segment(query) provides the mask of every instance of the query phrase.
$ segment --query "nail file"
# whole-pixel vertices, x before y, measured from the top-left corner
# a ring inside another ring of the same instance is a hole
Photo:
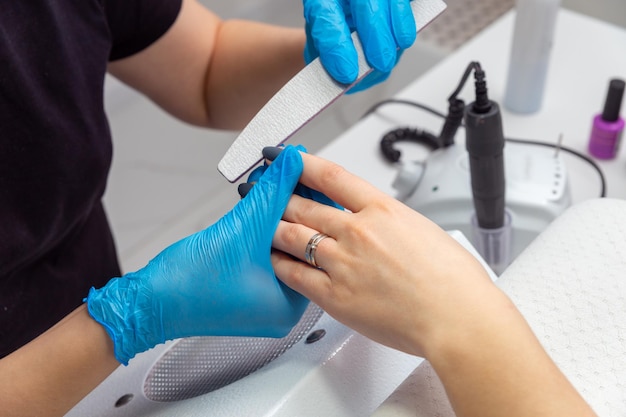
[[[261,109],[241,132],[218,164],[218,171],[231,183],[239,179],[262,159],[262,148],[269,146],[276,146],[289,138],[327,107],[340,97],[352,86],[369,74],[372,70],[366,60],[361,43],[355,31],[352,38],[358,57],[359,70],[357,80],[352,84],[342,84],[335,81],[324,69],[319,58],[315,59],[283,86]],[[419,31],[446,9],[446,4],[441,0],[412,0],[411,5],[417,29]]]

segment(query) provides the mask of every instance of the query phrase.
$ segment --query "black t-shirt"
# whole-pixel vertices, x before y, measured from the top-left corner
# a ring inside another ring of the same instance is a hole
[[[110,132],[103,105],[103,83],[108,62],[129,56],[145,48],[165,33],[175,20],[181,7],[181,0],[18,0],[0,2],[0,358],[37,336],[79,305],[91,286],[101,287],[111,278],[120,274],[114,243],[101,202],[111,161],[112,147]]]

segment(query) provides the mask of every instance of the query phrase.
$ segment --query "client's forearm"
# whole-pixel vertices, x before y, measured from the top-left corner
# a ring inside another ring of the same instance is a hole
[[[549,357],[515,306],[503,295],[497,295],[494,302],[489,300],[486,308],[479,307],[476,316],[469,325],[461,326],[440,346],[430,352],[429,359],[444,385],[455,412],[459,417],[476,416],[486,417],[495,416],[517,417],[521,416],[538,417],[545,416],[554,417],[595,416],[593,412]]]

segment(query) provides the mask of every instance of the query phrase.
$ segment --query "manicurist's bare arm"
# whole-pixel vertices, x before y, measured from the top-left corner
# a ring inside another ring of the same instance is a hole
[[[43,417],[62,416],[92,390],[120,365],[114,356],[113,344],[103,327],[92,319],[83,305],[45,333],[25,346],[0,360],[0,404],[2,404],[2,417],[19,417],[32,416]]]
[[[146,95],[176,117],[196,125],[227,129],[240,129],[279,88],[304,66],[303,52],[305,41],[305,30],[280,27],[241,20],[222,20],[195,0],[183,0],[182,8],[174,24],[159,40],[141,52],[110,64],[109,72]]]

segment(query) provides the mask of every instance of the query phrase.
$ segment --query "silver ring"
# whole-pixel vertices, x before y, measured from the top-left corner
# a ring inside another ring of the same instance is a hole
[[[318,246],[320,242],[324,239],[328,237],[328,235],[321,233],[315,233],[310,239],[306,247],[305,252],[305,259],[307,263],[316,268],[320,268],[317,263],[315,259],[315,253]]]

